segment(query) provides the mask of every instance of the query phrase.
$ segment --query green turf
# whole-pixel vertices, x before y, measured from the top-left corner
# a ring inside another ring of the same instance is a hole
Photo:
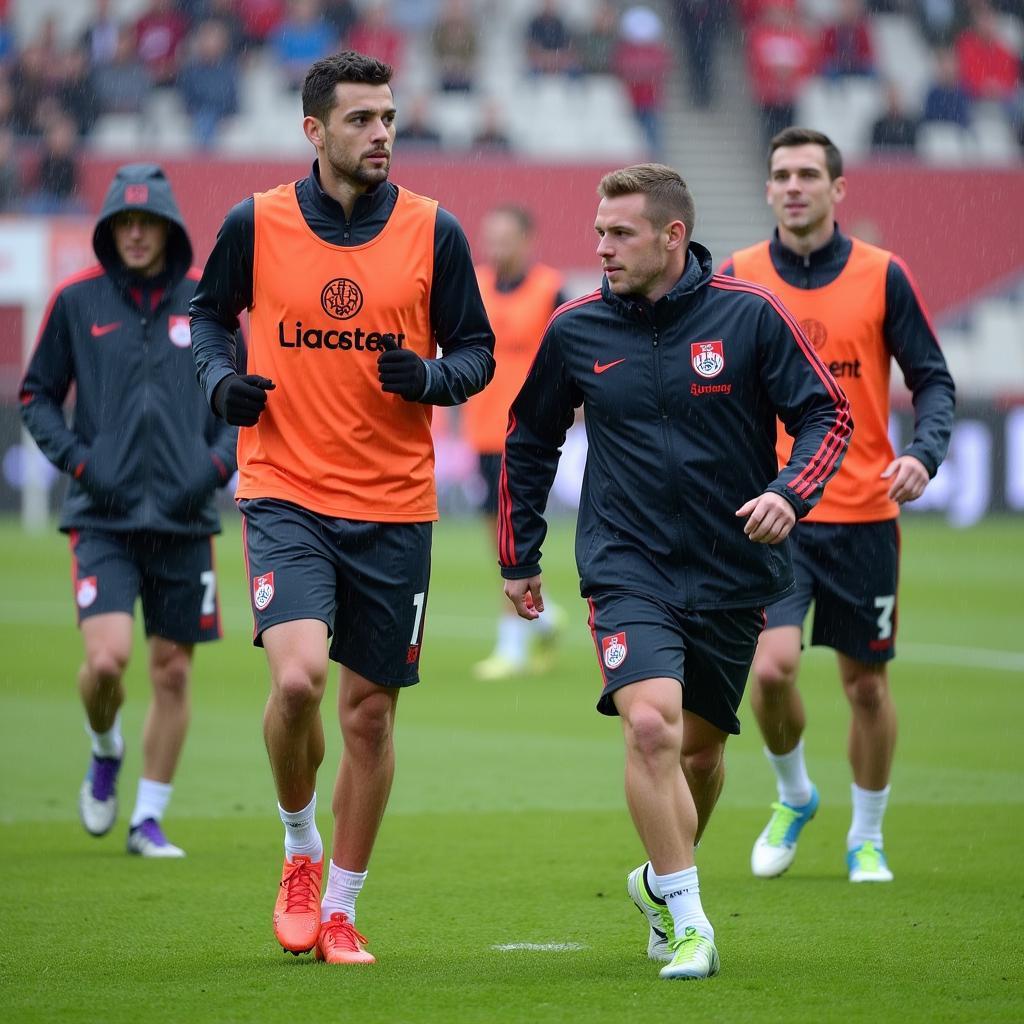
[[[729,780],[699,857],[704,903],[716,927],[723,974],[707,984],[665,985],[645,957],[645,924],[625,896],[624,876],[642,857],[622,800],[620,729],[594,712],[598,674],[573,573],[568,526],[556,527],[548,543],[545,584],[572,613],[572,626],[553,673],[509,683],[475,683],[468,668],[488,651],[499,589],[486,541],[476,524],[453,521],[438,527],[421,685],[402,697],[398,728],[398,776],[359,912],[380,963],[370,970],[333,969],[283,955],[272,939],[270,917],[282,841],[260,731],[266,684],[262,653],[253,650],[237,529],[230,529],[218,550],[227,640],[198,654],[193,724],[166,827],[190,855],[182,862],[143,862],[123,854],[125,819],[102,841],[87,837],[76,820],[75,797],[88,752],[73,683],[78,654],[64,541],[53,534],[27,538],[11,523],[0,525],[0,752],[0,879],[0,1019],[7,1021],[148,1021],[545,1022],[1018,1021],[1022,1020],[1024,771],[1019,735],[1024,715],[1024,526],[1008,519],[958,533],[920,520],[905,526],[899,660],[893,672],[902,725],[886,836],[895,885],[850,886],[842,861],[849,813],[849,778],[844,756],[847,713],[828,653],[814,650],[805,658],[804,691],[812,724],[805,743],[823,804],[787,877],[766,883],[749,876],[749,846],[764,823],[773,789],[749,713],[729,750]],[[138,769],[137,741],[147,688],[140,658],[129,669],[125,732],[130,744],[121,797],[130,806]],[[320,789],[324,833],[338,745],[333,724]],[[513,943],[579,944],[566,951],[501,951],[493,947]]]

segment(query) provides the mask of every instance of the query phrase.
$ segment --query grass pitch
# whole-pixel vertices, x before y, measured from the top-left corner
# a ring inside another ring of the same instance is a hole
[[[1024,769],[1019,736],[1024,715],[1024,527],[1009,519],[961,532],[918,520],[905,525],[898,659],[892,672],[902,725],[885,838],[895,884],[852,886],[845,880],[844,843],[849,817],[849,777],[844,754],[847,713],[829,652],[808,651],[802,676],[810,723],[805,745],[823,805],[786,877],[766,883],[749,875],[749,850],[768,813],[774,789],[750,713],[728,751],[729,779],[698,859],[705,907],[716,927],[723,974],[708,983],[666,985],[645,957],[646,926],[625,895],[625,874],[643,858],[623,804],[620,728],[594,711],[599,677],[572,566],[570,526],[555,526],[546,547],[545,589],[570,610],[571,625],[555,669],[546,675],[487,685],[471,681],[470,665],[489,651],[500,592],[487,540],[476,523],[449,521],[437,529],[421,684],[400,699],[397,781],[360,905],[359,922],[380,962],[370,969],[338,969],[283,955],[272,939],[270,915],[280,864],[281,833],[260,731],[266,679],[263,655],[249,646],[250,624],[238,529],[232,524],[217,550],[227,639],[198,650],[191,731],[166,824],[170,837],[189,851],[184,862],[141,861],[122,852],[139,763],[138,742],[148,689],[139,648],[128,673],[121,821],[104,840],[86,836],[74,805],[88,753],[74,682],[79,655],[65,541],[54,533],[26,538],[13,523],[0,526],[0,758],[0,867],[5,885],[0,921],[0,1018],[9,1022],[188,1021],[514,1022],[747,1021],[1020,1021],[1024,1016],[1022,968]],[[321,831],[330,835],[330,793],[338,752],[332,689],[324,707],[330,741],[320,781]]]

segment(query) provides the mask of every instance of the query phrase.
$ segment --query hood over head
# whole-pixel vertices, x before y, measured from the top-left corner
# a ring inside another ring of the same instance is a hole
[[[168,271],[173,279],[181,279],[192,264],[192,246],[169,182],[162,168],[154,164],[141,163],[121,166],[117,171],[106,195],[93,235],[93,248],[100,263],[108,273],[125,270],[118,254],[112,232],[112,217],[126,210],[141,210],[160,216],[169,222],[166,254]]]

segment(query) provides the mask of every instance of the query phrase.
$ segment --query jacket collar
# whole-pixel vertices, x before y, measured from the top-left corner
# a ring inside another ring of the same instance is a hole
[[[606,277],[602,278],[601,291],[604,301],[623,315],[635,318],[652,319],[656,321],[675,315],[691,302],[694,295],[709,282],[712,276],[712,255],[702,244],[691,242],[688,247],[687,260],[683,273],[677,282],[667,294],[652,304],[644,296],[635,295],[619,296],[611,291]]]
[[[780,239],[777,227],[770,242],[770,257],[777,266],[799,268],[816,269],[831,265],[845,257],[852,243],[849,238],[842,233],[837,222],[830,239],[820,248],[811,252],[806,257],[785,246]]]

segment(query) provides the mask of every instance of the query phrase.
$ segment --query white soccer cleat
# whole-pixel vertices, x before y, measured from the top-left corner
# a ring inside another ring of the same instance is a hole
[[[647,953],[650,960],[669,962],[673,956],[670,946],[675,937],[672,917],[664,900],[660,901],[650,893],[645,880],[646,863],[633,870],[627,878],[627,890],[631,899],[648,921],[649,930]]]
[[[720,963],[716,947],[713,941],[701,935],[692,927],[687,927],[683,936],[673,941],[671,945],[673,952],[672,961],[659,971],[660,978],[668,980],[698,980],[712,977],[719,973]]]
[[[847,864],[849,871],[849,880],[854,883],[867,882],[891,882],[894,877],[892,872],[888,867],[885,855],[882,849],[868,840],[847,852]]]
[[[796,856],[797,840],[804,826],[814,817],[819,805],[819,796],[816,787],[812,787],[812,797],[803,807],[793,807],[780,801],[772,804],[773,813],[768,823],[755,842],[751,855],[751,870],[756,877],[772,878],[783,874],[791,865]]]
[[[149,818],[130,829],[127,841],[127,853],[150,858],[181,858],[186,856],[185,851],[169,842],[164,834],[160,824],[155,819]]]

